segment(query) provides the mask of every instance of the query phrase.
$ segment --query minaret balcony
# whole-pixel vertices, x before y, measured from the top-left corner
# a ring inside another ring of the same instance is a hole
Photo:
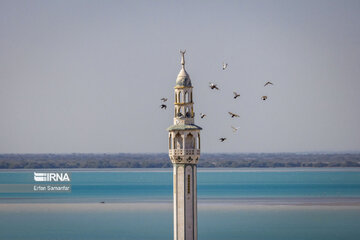
[[[172,156],[176,156],[193,155],[200,155],[200,149],[170,149],[169,151],[169,155]]]
[[[169,156],[173,164],[197,164],[200,156],[200,149],[170,149],[169,152]]]

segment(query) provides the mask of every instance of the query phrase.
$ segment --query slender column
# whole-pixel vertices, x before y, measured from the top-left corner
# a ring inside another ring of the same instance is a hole
[[[186,132],[184,132],[183,135],[183,150],[185,155],[185,144],[186,140],[185,142],[186,138]]]

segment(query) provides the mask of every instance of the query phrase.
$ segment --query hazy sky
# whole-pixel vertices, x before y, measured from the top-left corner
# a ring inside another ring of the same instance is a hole
[[[186,49],[186,68],[192,79],[197,124],[202,126],[202,152],[283,152],[324,151],[360,151],[360,1],[171,1],[8,1],[0,0],[0,153],[135,152],[166,152],[168,148],[166,128],[172,124],[173,112],[173,89],[180,66],[179,49]],[[160,109],[160,97],[169,97],[167,111]],[[218,83],[221,90],[217,92],[208,87],[209,81]],[[240,119],[230,119],[228,111],[239,113]],[[242,96],[235,101],[232,97],[232,91],[238,91]],[[223,60],[230,64],[226,72],[221,69]],[[232,134],[231,125],[240,128],[236,134]],[[274,86],[262,87],[267,80],[273,82]],[[218,137],[227,137],[228,141],[220,143]],[[200,112],[206,113],[208,117],[200,120]],[[268,94],[268,100],[264,102],[259,98]]]

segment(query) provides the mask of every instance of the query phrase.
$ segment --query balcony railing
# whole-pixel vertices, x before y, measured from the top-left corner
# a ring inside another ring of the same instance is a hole
[[[169,151],[169,155],[200,155],[200,149],[170,149]]]

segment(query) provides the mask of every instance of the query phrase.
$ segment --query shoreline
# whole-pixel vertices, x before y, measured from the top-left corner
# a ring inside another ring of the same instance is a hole
[[[173,204],[141,204],[119,203],[102,204],[92,203],[87,203],[83,204],[77,203],[49,203],[43,204],[35,203],[25,204],[19,203],[15,204],[11,203],[12,204],[0,204],[0,212],[11,212],[15,213],[24,212],[87,212],[113,212],[122,211],[126,212],[129,211],[133,212],[140,211],[144,212],[147,211],[173,211]],[[360,205],[242,205],[238,204],[230,205],[206,204],[198,204],[198,211],[231,211],[262,210],[272,211],[291,210],[334,210],[332,211],[341,210],[347,210],[360,211]]]
[[[305,172],[303,171],[312,172],[331,172],[336,171],[351,172],[360,172],[360,167],[197,167],[198,172]],[[37,171],[41,172],[46,171],[56,171],[79,172],[173,172],[172,166],[167,168],[7,168],[0,168],[0,173],[13,172],[32,172]]]
[[[292,199],[282,198],[275,199],[257,198],[255,199],[229,200],[225,199],[209,200],[200,200],[198,203],[198,208],[200,211],[205,210],[260,210],[312,210],[318,209],[329,210],[360,210],[360,198],[338,198],[322,199],[296,198]],[[44,203],[36,202],[22,202],[0,203],[0,212],[44,211],[151,211],[155,210],[160,211],[172,211],[173,207],[172,201],[161,201],[141,202],[136,202],[65,202],[61,203],[55,202],[48,202]]]

